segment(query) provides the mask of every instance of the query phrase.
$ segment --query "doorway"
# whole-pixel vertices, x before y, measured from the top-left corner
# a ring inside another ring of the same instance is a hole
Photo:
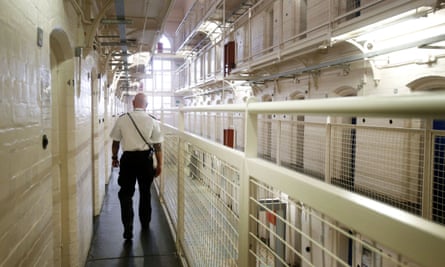
[[[69,187],[68,180],[68,140],[67,136],[68,128],[68,106],[68,90],[72,90],[74,86],[73,74],[74,72],[73,53],[66,33],[61,30],[54,30],[50,35],[50,57],[51,79],[51,134],[52,172],[53,212],[54,254],[55,266],[70,266],[70,254],[69,250],[70,244],[70,232],[69,195],[68,191]]]

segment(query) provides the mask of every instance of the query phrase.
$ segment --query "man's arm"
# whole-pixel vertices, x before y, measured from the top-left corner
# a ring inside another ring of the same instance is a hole
[[[162,157],[162,148],[161,143],[155,143],[157,144],[153,144],[154,150],[155,150],[155,154],[157,162],[155,177],[157,177],[161,174],[162,170],[162,164],[163,166]]]
[[[112,166],[114,167],[118,167],[119,165],[118,154],[120,143],[119,141],[114,141],[113,139],[112,146]]]

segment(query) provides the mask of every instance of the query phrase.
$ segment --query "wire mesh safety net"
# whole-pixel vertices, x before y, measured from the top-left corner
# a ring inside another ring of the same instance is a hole
[[[325,117],[316,118],[290,114],[275,116],[266,114],[258,117],[258,156],[264,159],[342,188],[388,204],[417,215],[423,215],[424,204],[423,187],[426,172],[425,167],[427,131],[422,120],[403,120],[391,122],[391,128],[383,125],[385,119],[376,119],[371,122],[363,120],[359,122],[354,118],[332,118],[328,124]],[[250,178],[250,227],[250,254],[258,266],[417,266],[407,258],[394,252],[361,233],[336,221],[305,203],[293,198],[269,185]],[[185,215],[184,249],[191,266],[236,266],[238,255],[238,233],[240,171],[204,149],[191,143],[179,148],[184,150],[184,195]],[[431,219],[441,224],[445,223],[445,167],[445,136],[441,130],[433,130],[431,137],[431,160],[432,204]],[[166,157],[165,166],[172,166],[172,173],[166,172],[166,201],[169,209],[176,210],[177,185],[174,178],[178,159],[178,138],[167,134]],[[190,129],[204,122],[209,124],[207,138],[217,140],[223,139],[217,132],[231,125],[236,125],[233,114],[213,113],[201,118],[199,113],[188,116]],[[202,135],[202,131],[195,130],[196,134]],[[239,115],[239,125],[244,120]]]
[[[238,230],[239,208],[239,171],[234,168],[223,161],[199,148],[192,145],[188,144],[185,150],[185,163],[187,171],[184,182],[185,228],[184,237],[186,245],[186,249],[190,256],[188,259],[191,266],[236,266],[236,262],[238,257]]]

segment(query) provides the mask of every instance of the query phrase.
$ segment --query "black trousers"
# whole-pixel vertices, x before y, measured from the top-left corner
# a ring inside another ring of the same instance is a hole
[[[151,217],[151,197],[150,190],[154,177],[155,171],[153,168],[153,160],[151,156],[152,151],[130,151],[132,152],[125,151],[120,160],[120,170],[118,180],[118,184],[121,186],[118,194],[121,207],[121,217],[124,227],[130,227],[132,230],[134,217],[133,204],[132,197],[134,196],[136,180],[138,183],[140,193],[139,210],[139,218],[141,223],[141,227],[144,228],[148,227]]]

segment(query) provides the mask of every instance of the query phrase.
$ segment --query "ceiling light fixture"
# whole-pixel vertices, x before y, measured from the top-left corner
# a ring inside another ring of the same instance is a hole
[[[390,17],[366,26],[331,38],[331,43],[333,44],[339,41],[344,41],[353,38],[361,38],[364,34],[368,34],[379,30],[384,29],[391,25],[396,25],[402,22],[423,17],[432,9],[429,7],[418,7],[418,8],[410,10],[392,17]]]

